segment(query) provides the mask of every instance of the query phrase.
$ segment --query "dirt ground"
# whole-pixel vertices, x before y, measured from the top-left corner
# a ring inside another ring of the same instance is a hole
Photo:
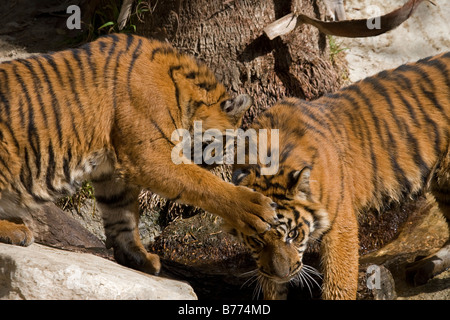
[[[341,38],[336,41],[340,44],[341,49],[345,49],[349,72],[349,78],[353,82],[371,75],[383,70],[393,68],[405,63],[415,61],[425,57],[450,50],[450,8],[448,0],[434,0],[435,6],[428,2],[421,3],[412,16],[395,30],[376,37],[351,39]],[[382,15],[395,9],[404,4],[407,0],[345,0],[347,19],[358,19]]]

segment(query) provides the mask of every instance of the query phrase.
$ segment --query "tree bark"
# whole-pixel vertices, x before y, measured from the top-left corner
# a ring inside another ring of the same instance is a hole
[[[310,100],[339,88],[342,80],[342,70],[332,62],[326,36],[313,27],[305,25],[284,36],[269,40],[263,32],[264,27],[279,18],[295,10],[304,14],[321,19],[325,18],[325,7],[321,1],[308,0],[166,0],[164,1],[149,1],[149,6],[152,10],[143,17],[143,23],[138,24],[137,33],[141,35],[167,41],[182,52],[193,55],[208,65],[232,95],[247,93],[253,97],[255,103],[245,115],[243,127],[247,127],[260,113],[268,108],[276,101],[286,96],[293,96]],[[191,215],[199,211],[191,208],[177,209],[177,206],[153,196],[151,206],[158,208],[166,216],[180,214]],[[217,173],[227,180],[227,170],[219,169]]]
[[[321,1],[301,0],[234,0],[193,0],[189,1],[175,0],[163,1],[159,1],[153,11],[143,18],[145,23],[138,26],[138,33],[146,36],[155,37],[168,41],[181,51],[195,56],[207,64],[230,91],[235,94],[248,93],[255,99],[255,104],[247,114],[246,123],[250,122],[262,111],[284,96],[295,96],[309,100],[336,89],[340,86],[340,71],[332,64],[325,36],[312,26],[303,26],[290,34],[270,41],[263,33],[264,26],[294,10],[320,19],[326,15]]]

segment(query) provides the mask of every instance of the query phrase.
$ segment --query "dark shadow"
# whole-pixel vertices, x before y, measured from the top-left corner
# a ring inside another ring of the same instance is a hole
[[[67,26],[67,20],[71,14],[65,12],[70,4],[65,0],[17,0],[15,1],[0,1],[0,21],[2,21],[0,28],[0,37],[6,41],[23,47],[30,52],[42,52],[55,51],[79,45],[83,38],[83,34],[86,30],[85,24],[81,24],[81,29],[76,29],[70,30]],[[81,8],[81,16],[85,12],[84,8]],[[72,2],[77,5],[77,0]]]
[[[252,259],[248,259],[248,264],[245,269],[241,264],[238,270],[247,270],[250,272],[240,274],[236,274],[236,266],[229,266],[227,269],[227,261],[194,265],[186,265],[170,260],[161,259],[163,265],[160,276],[172,279],[186,281],[191,285],[199,300],[263,300],[263,293],[257,287],[257,283],[256,276],[251,271],[256,269],[256,266]],[[321,293],[321,289],[317,284],[310,283],[299,285],[290,284],[289,289],[288,300],[303,300],[320,299]],[[315,280],[320,286],[322,282],[320,278],[314,276]]]

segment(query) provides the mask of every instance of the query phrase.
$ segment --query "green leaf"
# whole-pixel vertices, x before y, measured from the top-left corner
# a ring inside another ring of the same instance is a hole
[[[98,28],[98,30],[100,30],[104,28],[109,26],[113,26],[114,24],[114,22],[110,21],[108,22],[107,22]]]

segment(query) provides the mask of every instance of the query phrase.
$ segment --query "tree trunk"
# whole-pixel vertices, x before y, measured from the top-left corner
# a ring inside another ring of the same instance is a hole
[[[325,8],[322,1],[307,0],[171,0],[149,1],[150,11],[143,18],[144,22],[138,25],[137,33],[144,36],[166,40],[181,51],[192,55],[205,62],[216,74],[218,78],[228,89],[231,94],[247,93],[254,98],[254,104],[244,117],[244,127],[251,123],[258,114],[268,108],[276,101],[285,96],[295,96],[309,100],[340,88],[342,70],[331,62],[327,38],[312,26],[304,25],[289,34],[271,41],[262,33],[265,26],[294,10],[322,20],[325,16]],[[152,195],[152,206],[156,206],[166,218],[179,214],[189,215],[199,211],[185,208],[180,211],[177,207]],[[221,169],[217,173],[227,179],[227,170]]]

